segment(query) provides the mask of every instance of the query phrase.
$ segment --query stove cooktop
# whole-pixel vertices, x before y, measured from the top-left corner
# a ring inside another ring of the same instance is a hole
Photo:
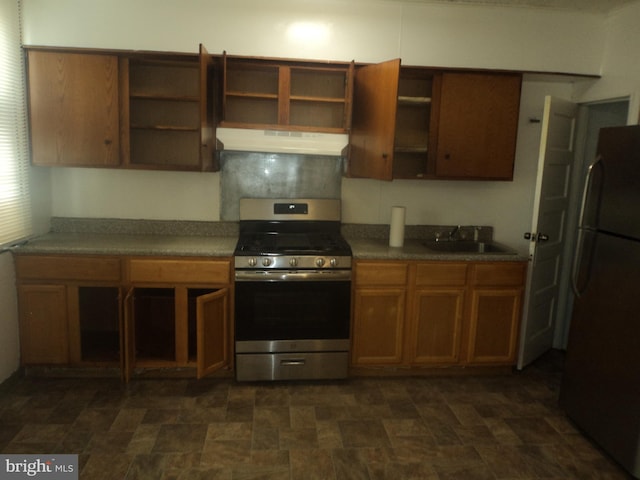
[[[235,255],[323,255],[344,256],[351,255],[351,250],[348,244],[340,234],[315,232],[311,233],[251,233],[240,236]]]

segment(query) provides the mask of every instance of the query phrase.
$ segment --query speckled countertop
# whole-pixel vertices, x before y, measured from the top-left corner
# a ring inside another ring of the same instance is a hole
[[[228,257],[232,256],[237,240],[236,236],[159,235],[141,234],[107,234],[85,233],[49,233],[32,240],[16,249],[15,253],[46,254],[71,254],[134,255],[179,256],[205,256]]]
[[[422,240],[416,239],[405,239],[404,247],[389,247],[388,243],[388,239],[372,238],[346,238],[351,246],[354,259],[405,260],[435,260],[458,261],[526,261],[527,258],[517,253],[493,253],[489,254],[475,253],[449,253],[433,252],[422,245]]]
[[[13,249],[17,254],[61,254],[201,256],[229,257],[233,255],[238,235],[238,224],[231,222],[197,222],[136,220],[86,219],[53,218],[51,231]],[[447,253],[433,252],[422,245],[423,241],[451,227],[427,226],[406,226],[404,247],[388,247],[388,225],[361,225],[349,224],[343,226],[343,234],[351,246],[354,258],[359,259],[446,260],[471,261],[527,261],[526,257],[516,253],[485,254],[475,253]],[[492,227],[482,227],[480,241],[491,241]]]
[[[55,218],[51,222],[51,231],[14,249],[15,253],[48,254],[86,254],[123,255],[205,256],[228,257],[232,256],[237,242],[238,224],[231,222],[202,222],[102,219]]]
[[[432,240],[437,237],[444,238],[451,232],[454,226],[438,225],[409,225],[405,227],[405,239],[403,247],[389,247],[389,225],[370,225],[344,224],[342,230],[343,235],[350,244],[354,259],[405,260],[433,260],[456,261],[527,261],[527,257],[519,254],[506,245],[501,245],[514,253],[493,253],[489,254],[473,253],[447,253],[435,252],[422,245],[425,240]],[[461,239],[472,239],[476,236],[478,241],[489,242],[493,241],[493,228],[489,226],[464,226],[460,228]]]

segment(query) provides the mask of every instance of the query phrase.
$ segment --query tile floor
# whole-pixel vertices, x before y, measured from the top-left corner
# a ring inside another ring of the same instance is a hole
[[[138,379],[126,386],[113,379],[58,379],[29,377],[9,380],[0,386],[0,453],[79,453],[80,479],[208,479],[242,480],[257,479],[418,479],[422,480],[547,479],[629,479],[612,461],[580,435],[556,406],[563,354],[552,352],[522,372],[500,376],[392,378],[357,378],[344,381],[318,382],[239,384],[232,380]]]

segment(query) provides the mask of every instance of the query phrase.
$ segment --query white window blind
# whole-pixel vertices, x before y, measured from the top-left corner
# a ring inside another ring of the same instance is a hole
[[[0,246],[8,244],[32,234],[29,183],[29,158],[26,111],[24,65],[21,42],[20,0],[0,0]]]

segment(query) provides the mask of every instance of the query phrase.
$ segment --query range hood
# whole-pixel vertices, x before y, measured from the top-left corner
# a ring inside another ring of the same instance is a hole
[[[348,144],[348,134],[334,134],[314,132],[284,131],[276,130],[263,130],[236,128],[217,128],[216,137],[223,145],[223,150],[228,151],[262,152],[269,153],[285,153],[315,155],[342,156],[345,148]]]

